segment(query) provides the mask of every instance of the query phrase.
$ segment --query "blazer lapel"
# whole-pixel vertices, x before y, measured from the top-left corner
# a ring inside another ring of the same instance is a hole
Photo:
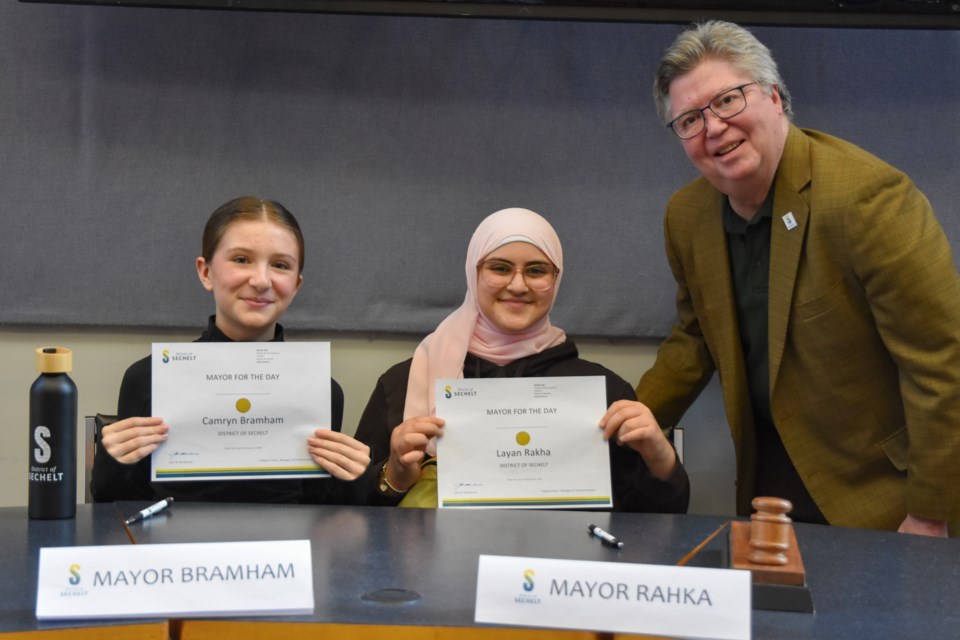
[[[722,384],[728,416],[728,421],[737,442],[745,423],[745,406],[743,399],[748,398],[746,375],[739,332],[727,242],[721,214],[722,194],[711,189],[711,199],[701,208],[706,214],[702,216],[693,244],[696,268],[696,277],[699,282],[706,314],[701,320],[701,328],[707,341],[712,347]]]
[[[809,143],[796,127],[791,125],[777,177],[773,208],[771,238],[771,262],[769,278],[769,305],[768,314],[770,382],[771,394],[774,388],[784,351],[797,273],[808,226],[809,207],[802,195],[810,181]]]
[[[697,267],[697,278],[701,282],[704,304],[717,319],[707,319],[718,352],[717,359],[722,362],[729,361],[730,350],[740,350],[739,337],[734,295],[726,236],[720,213],[722,205],[720,196],[706,208],[711,215],[704,216],[703,223],[695,239],[694,250]]]
[[[712,196],[701,201],[703,214],[696,229],[692,246],[702,300],[701,329],[713,355],[720,378],[727,420],[733,439],[737,461],[737,512],[742,515],[750,513],[750,502],[754,492],[756,468],[756,441],[742,346],[740,338],[727,241],[722,215],[722,194],[711,189]]]

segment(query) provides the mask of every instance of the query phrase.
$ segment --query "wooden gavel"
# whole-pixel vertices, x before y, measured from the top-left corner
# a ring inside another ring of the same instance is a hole
[[[793,505],[789,500],[771,497],[755,497],[751,504],[756,511],[751,517],[750,537],[749,543],[752,550],[748,557],[749,561],[756,564],[784,566],[788,563],[786,552],[789,548],[789,536],[793,522],[786,514],[792,510]]]

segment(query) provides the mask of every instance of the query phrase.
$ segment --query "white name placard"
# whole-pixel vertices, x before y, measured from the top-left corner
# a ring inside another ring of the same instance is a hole
[[[284,615],[313,613],[314,607],[311,550],[309,540],[281,541],[133,545],[42,548],[40,552],[36,612],[37,620],[64,619],[183,617],[243,615]]]
[[[527,626],[731,640],[748,640],[751,636],[751,579],[748,571],[701,568],[482,555],[479,559],[475,622]]]

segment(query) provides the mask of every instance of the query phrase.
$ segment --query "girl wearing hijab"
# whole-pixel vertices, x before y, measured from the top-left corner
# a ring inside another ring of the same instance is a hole
[[[548,319],[563,275],[563,257],[559,239],[548,221],[530,210],[513,208],[492,213],[479,225],[470,242],[466,262],[467,292],[463,304],[418,345],[413,358],[397,364],[381,376],[360,421],[356,437],[370,446],[373,463],[366,475],[368,504],[436,507],[435,439],[443,435],[444,420],[435,414],[435,380],[447,378],[605,376],[608,408],[597,424],[610,444],[613,510],[681,513],[687,510],[689,491],[687,475],[651,412],[636,400],[632,386],[609,369],[579,358],[576,345]]]
[[[152,417],[151,356],[130,365],[123,378],[118,403],[118,421],[102,428],[95,453],[91,488],[95,501],[153,500],[171,496],[180,501],[267,502],[283,503],[304,502],[314,503],[359,501],[355,479],[362,475],[370,462],[368,446],[340,432],[344,402],[343,389],[331,378],[331,425],[321,425],[304,444],[314,461],[330,473],[334,478],[215,481],[151,482],[150,454],[166,439],[170,427],[159,417]],[[292,301],[303,280],[304,244],[301,228],[292,214],[278,202],[247,196],[228,201],[212,214],[203,231],[202,254],[195,262],[200,283],[214,296],[215,313],[197,342],[284,341],[284,328],[277,322]]]

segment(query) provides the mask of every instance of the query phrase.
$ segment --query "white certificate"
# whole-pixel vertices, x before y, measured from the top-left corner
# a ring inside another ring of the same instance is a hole
[[[437,380],[437,416],[445,420],[444,434],[437,442],[438,505],[442,507],[598,508],[612,506],[609,450],[598,424],[606,409],[606,386],[603,376],[580,377],[453,379]]]
[[[166,481],[233,479],[275,479],[330,476],[309,457],[306,440],[316,428],[331,428],[330,369],[330,343],[243,342],[239,343],[154,343],[152,353],[152,411],[169,425],[168,439],[152,454],[152,479]]]

